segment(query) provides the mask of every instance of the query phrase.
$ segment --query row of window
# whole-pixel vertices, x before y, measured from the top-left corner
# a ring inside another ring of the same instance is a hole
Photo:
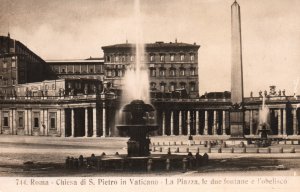
[[[93,73],[95,73],[95,70],[92,68],[91,68],[88,70],[82,70],[78,69],[80,70],[75,69],[77,70],[72,70],[66,71],[66,69],[64,68],[60,68],[62,69],[55,69],[53,70],[57,73],[66,74],[66,73],[73,74],[73,73],[78,74]],[[102,71],[102,66],[100,70],[97,70],[97,73],[102,73],[103,69]]]
[[[171,91],[169,92],[175,91],[175,89],[179,88],[183,89],[187,89],[187,83],[185,82],[180,82],[178,87],[176,82],[170,82],[168,87],[167,84],[168,83],[163,82],[159,83],[159,88],[158,86],[155,82],[151,82],[150,84],[150,88],[153,90],[159,89],[162,92]],[[194,82],[190,82],[189,85],[189,91],[196,91],[196,83]],[[168,90],[166,89],[169,88]]]
[[[8,63],[4,62],[2,66],[3,70],[4,69],[8,68]],[[13,61],[11,63],[11,68],[15,68],[16,67],[16,63],[17,62]]]
[[[157,56],[154,54],[150,54],[148,57],[148,61],[153,62],[158,61],[162,62],[169,61],[173,62],[178,59],[176,59],[176,54],[169,54],[171,55],[163,54],[159,54],[159,56]],[[134,55],[128,56],[122,55],[124,56],[106,56],[106,62],[128,62],[126,61],[134,62],[136,58],[135,57]],[[180,54],[178,61],[195,61],[195,54]],[[141,56],[140,60],[143,61],[145,61],[145,56]]]
[[[10,80],[5,78],[2,78],[2,76],[0,76],[0,85],[7,86],[8,85],[15,85],[16,83],[16,79],[14,79],[14,78]],[[11,84],[10,83],[11,81]]]
[[[167,71],[167,69],[165,68],[159,68],[158,72],[160,77],[166,77]],[[175,77],[176,75],[176,70],[177,72],[176,68],[170,68],[169,71],[169,76],[171,77]],[[184,68],[180,68],[179,71],[179,76],[186,76],[188,70]],[[156,77],[157,75],[157,70],[154,68],[150,68],[150,76],[152,77]],[[189,71],[189,75],[191,76],[195,76],[196,74],[196,68],[190,68]]]
[[[123,77],[125,74],[125,70],[109,69],[107,69],[107,74],[106,72],[107,77]],[[158,71],[158,76],[161,77],[166,77],[167,71],[167,69],[165,68],[160,68]],[[175,77],[177,72],[176,68],[170,68],[169,71],[169,77]],[[179,76],[186,76],[188,70],[184,68],[180,68],[179,71]],[[150,68],[150,76],[152,77],[156,77],[157,75],[157,70],[154,68]],[[187,75],[194,76],[196,75],[196,68],[190,68],[189,70],[189,74]]]
[[[20,129],[24,129],[25,125],[25,118],[24,114],[26,114],[22,111],[19,111],[15,114],[17,114],[17,122],[16,120],[17,125],[15,126]],[[42,125],[43,127],[45,126],[40,120],[40,112],[33,112],[32,124],[33,128],[40,128]],[[5,129],[6,126],[6,128],[10,127],[10,122],[11,120],[9,116],[10,111],[3,111],[2,114],[2,124]],[[57,127],[56,122],[57,116],[56,118],[57,114],[56,112],[49,112],[49,128],[52,129],[56,129]]]

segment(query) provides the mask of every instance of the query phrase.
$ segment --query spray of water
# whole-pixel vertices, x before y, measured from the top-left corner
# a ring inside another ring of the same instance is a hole
[[[294,97],[297,101],[298,98],[297,97],[297,91],[299,83],[299,78],[297,78],[294,82]],[[300,107],[300,104],[297,104],[296,107],[296,109]]]
[[[265,102],[265,98],[266,100],[264,93],[263,96],[263,100],[262,107],[259,113],[260,121],[261,126],[263,124],[268,124],[268,119],[269,109],[266,105]]]
[[[299,78],[297,78],[294,82],[294,96],[296,100],[297,98],[297,96],[296,96],[299,82]]]
[[[150,102],[149,86],[149,82],[148,71],[144,60],[145,52],[145,48],[143,40],[142,25],[141,13],[140,8],[140,0],[135,0],[134,14],[135,40],[135,45],[133,49],[135,57],[135,62],[130,66],[126,70],[125,76],[122,84],[124,85],[123,89],[122,104],[124,105],[132,101],[137,99],[142,100],[146,103]]]

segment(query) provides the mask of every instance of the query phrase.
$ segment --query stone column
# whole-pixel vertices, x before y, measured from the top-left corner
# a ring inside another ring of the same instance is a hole
[[[249,114],[250,118],[249,120],[250,126],[250,135],[253,135],[253,110],[248,111],[250,112],[250,116]]]
[[[40,129],[40,135],[44,135],[44,111],[42,108],[40,111],[40,118],[41,122]]]
[[[25,122],[24,124],[25,128],[24,126],[25,135],[28,135],[28,109],[25,109],[25,115],[24,113],[25,118],[24,116]]]
[[[92,137],[97,137],[97,127],[96,112],[96,108],[95,106],[92,110],[93,116],[93,133]]]
[[[179,118],[179,135],[182,135],[182,111],[179,111],[179,116],[178,114]]]
[[[187,126],[187,135],[191,135],[191,111],[187,111],[187,116],[186,120]]]
[[[206,109],[205,114],[205,120],[204,131],[204,135],[208,135],[208,112]]]
[[[12,131],[13,135],[16,135],[17,133],[16,118],[16,109],[13,109],[12,112]]]
[[[175,112],[171,111],[170,118],[170,135],[173,136],[174,134],[174,113]]]
[[[85,137],[88,137],[88,108],[85,108]]]
[[[213,135],[217,135],[217,122],[218,124],[217,119],[217,112],[215,109],[214,111],[213,115],[214,113],[213,119],[214,117],[213,122]]]
[[[75,137],[75,118],[74,120],[75,116],[74,118],[75,115],[73,107],[71,110],[71,137]]]
[[[3,118],[2,115],[2,111],[0,109],[0,134],[4,133],[3,132],[2,125]]]
[[[45,130],[44,131],[46,132],[44,132],[46,136],[48,135],[49,131],[49,127],[48,123],[49,125],[48,120],[48,109],[45,109],[44,112],[44,118]]]
[[[61,137],[65,137],[65,109],[61,109]]]
[[[28,112],[28,134],[31,135],[32,135],[32,126],[33,128],[32,123],[32,109],[29,109]]]
[[[278,118],[278,135],[282,135],[281,128],[282,127],[281,122],[281,109],[279,109],[277,110],[278,116],[277,114]]]
[[[165,134],[165,112],[162,112],[162,136],[166,135]]]
[[[286,109],[283,109],[283,135],[287,135],[286,132]]]
[[[57,135],[60,136],[61,136],[61,109],[57,109],[57,118],[56,123],[57,121],[56,125],[58,125],[56,127],[57,131]]]
[[[106,108],[104,107],[106,107],[104,102],[103,105],[103,133],[102,137],[106,137]]]
[[[13,123],[14,120],[13,115],[14,117],[13,112],[14,110],[13,109],[9,112],[9,116],[10,130],[10,134],[13,135],[14,134],[14,130]]]
[[[199,119],[199,113],[198,109],[195,113],[196,119],[196,126],[195,124],[196,130],[196,135],[199,135],[200,134],[200,130]]]
[[[222,111],[222,134],[225,135],[226,135],[226,111]]]
[[[293,135],[297,135],[298,134],[298,130],[297,132],[298,128],[297,115],[297,108],[294,108],[293,111]]]

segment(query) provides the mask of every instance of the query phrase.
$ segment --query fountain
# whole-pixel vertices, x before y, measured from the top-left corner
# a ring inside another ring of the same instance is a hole
[[[265,101],[266,100],[265,95],[263,95],[262,106],[259,112],[259,123],[260,127],[264,127],[266,129],[268,128],[269,130],[268,118],[269,112],[269,108],[266,106]]]
[[[128,142],[127,141],[127,146],[128,156],[146,156],[150,155],[149,144],[150,144],[150,140],[148,136],[148,132],[158,129],[158,127],[155,123],[155,110],[153,106],[149,104],[145,104],[142,100],[134,100],[129,104],[125,105],[122,110],[123,114],[122,119],[121,117],[122,124],[117,126],[120,132],[125,132],[130,138]]]
[[[269,140],[268,139],[268,134],[271,132],[270,127],[268,123],[269,108],[267,107],[265,103],[266,97],[267,96],[263,95],[262,107],[259,113],[259,129],[257,130],[258,134],[260,134],[261,137],[258,143],[259,146],[266,147],[270,145],[271,144]]]
[[[121,110],[119,121],[118,130],[122,133],[126,133],[130,138],[127,143],[128,151],[128,156],[147,156],[150,154],[149,150],[149,146],[150,140],[147,136],[149,132],[158,129],[158,127],[155,123],[156,121],[155,114],[155,110],[153,106],[149,104],[150,100],[148,70],[144,61],[144,47],[142,31],[142,26],[140,8],[140,0],[135,0],[135,38],[135,46],[133,50],[135,51],[135,61],[132,65],[127,68],[123,82],[123,88],[124,92],[122,96],[122,104],[125,105]]]

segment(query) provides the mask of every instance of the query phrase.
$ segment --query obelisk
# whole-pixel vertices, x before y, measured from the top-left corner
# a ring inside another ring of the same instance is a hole
[[[230,128],[231,138],[244,138],[244,118],[243,97],[243,79],[242,56],[242,50],[241,27],[241,23],[240,8],[239,4],[235,1],[231,6],[231,97],[232,107],[230,111]]]
[[[236,1],[232,4],[231,9],[231,63],[231,102],[234,104],[238,103],[238,104],[243,102],[243,81],[242,60],[242,51],[241,30],[241,26],[240,7],[239,5]]]

